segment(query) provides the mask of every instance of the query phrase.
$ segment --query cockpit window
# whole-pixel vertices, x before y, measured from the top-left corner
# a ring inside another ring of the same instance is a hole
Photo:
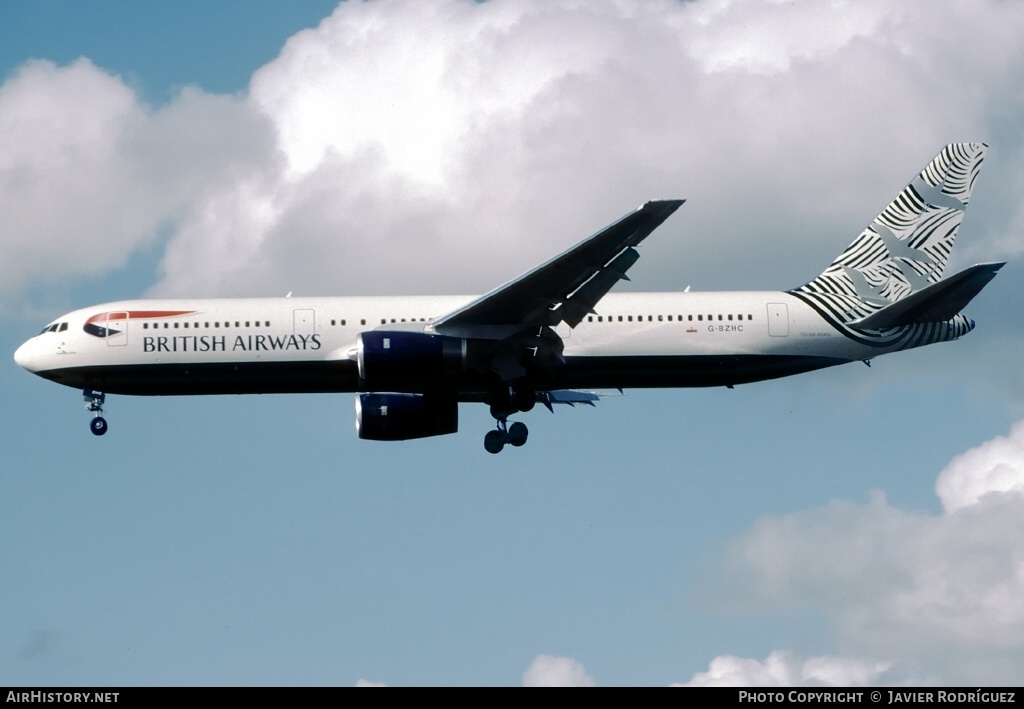
[[[54,323],[49,325],[45,327],[40,331],[39,335],[55,332],[63,332],[67,330],[68,326],[68,322],[63,322],[61,323]]]

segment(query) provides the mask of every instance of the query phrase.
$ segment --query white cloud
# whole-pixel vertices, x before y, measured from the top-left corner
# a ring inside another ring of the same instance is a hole
[[[833,659],[842,682],[853,682],[845,672],[859,667],[865,682],[879,681],[871,673],[885,672],[885,682],[1004,683],[1015,681],[1024,658],[1024,496],[1020,495],[1024,456],[1018,443],[1024,424],[1018,423],[1007,438],[997,438],[954,459],[939,475],[937,488],[946,510],[938,516],[896,509],[877,492],[866,505],[837,501],[818,509],[763,519],[728,548],[723,594],[736,610],[750,611],[811,608],[823,611],[833,624],[841,654]],[[807,664],[786,653],[773,653],[764,663],[727,656],[713,659],[708,672],[698,674],[692,681],[801,683],[821,678],[808,676]]]
[[[1012,35],[983,53],[964,50],[958,72],[928,65],[936,48],[1024,17],[1021,12],[995,4],[975,14],[951,2],[944,22],[921,22],[888,3],[836,3],[824,8],[752,0],[730,3],[449,2],[343,4],[323,23],[292,38],[277,59],[254,75],[247,100],[275,128],[284,162],[258,183],[264,192],[248,197],[230,188],[208,212],[232,232],[189,224],[172,246],[161,292],[272,292],[300,288],[322,292],[479,292],[535,264],[653,195],[694,197],[665,232],[717,236],[660,244],[660,254],[685,249],[686,256],[646,264],[648,287],[679,287],[681,264],[695,261],[725,272],[759,273],[758,265],[781,274],[764,286],[794,286],[823,267],[945,141],[987,131],[986,102],[959,102],[955,114],[947,110],[950,96],[967,90],[984,95],[977,71],[991,71],[993,53],[1024,69]],[[831,227],[836,222],[845,230],[809,265],[795,257],[808,249],[796,225]],[[750,233],[766,251],[750,258]],[[250,202],[261,223],[245,220]],[[872,191],[883,173],[890,187]],[[445,264],[445,268],[423,269],[424,262]]]
[[[387,683],[377,682],[373,681],[364,679],[359,679],[356,684],[356,687],[387,687]]]
[[[789,70],[793,63],[830,55],[859,38],[870,38],[877,35],[883,22],[901,19],[906,10],[878,3],[843,0],[803,4],[796,13],[791,4],[778,2],[715,0],[699,3],[693,14],[697,26],[690,49],[691,54],[708,72],[742,70],[769,75]]]
[[[248,110],[238,98],[211,95],[194,88],[184,89],[168,106],[155,110],[143,104],[119,77],[109,75],[83,58],[64,68],[45,61],[28,62],[0,87],[0,211],[4,216],[0,246],[0,306],[9,306],[25,288],[41,283],[56,283],[70,276],[100,275],[123,265],[134,250],[152,240],[161,226],[178,227],[184,221],[199,222],[222,207],[225,185],[237,192],[259,178],[258,166],[272,163],[275,154],[272,136],[262,119]],[[253,200],[247,199],[243,214],[251,214]],[[207,232],[206,239],[223,242],[219,235]],[[237,234],[237,222],[229,231]]]
[[[523,675],[523,687],[591,687],[596,685],[581,663],[571,658],[548,655],[543,654],[536,657]]]
[[[802,659],[784,651],[774,651],[763,662],[727,655],[713,659],[707,672],[699,672],[688,682],[678,686],[741,687],[838,686],[862,686],[878,684],[890,666],[886,663],[866,662],[854,659],[827,656]]]
[[[69,67],[30,63],[0,87],[0,203],[11,234],[0,244],[0,275],[9,300],[31,283],[115,269],[162,225],[171,234],[154,294],[224,295],[281,293],[481,292],[548,257],[650,197],[690,197],[690,203],[648,244],[636,284],[648,288],[785,287],[801,283],[826,264],[945,141],[988,138],[1005,157],[991,160],[1008,196],[1020,192],[1022,176],[1013,168],[1022,94],[1024,7],[1003,3],[929,3],[926,12],[884,2],[780,3],[769,0],[619,3],[443,0],[412,3],[382,1],[342,4],[317,27],[293,35],[276,60],[257,70],[244,96],[213,96],[191,88],[157,111],[144,105],[124,83],[83,60]],[[1002,236],[1008,225],[1024,221],[1018,201],[1006,199],[973,220],[974,239],[1007,251],[1017,248]]]
[[[127,254],[156,225],[146,210],[133,208],[133,167],[124,155],[124,139],[135,132],[143,114],[131,91],[120,80],[103,73],[86,60],[81,60],[63,69],[42,61],[28,62],[0,87],[0,212],[3,216],[3,235],[0,239],[0,295],[21,291],[36,277],[58,279],[69,274],[93,274],[123,263]],[[129,203],[114,211],[106,201],[113,192],[125,195]]]
[[[989,494],[998,495],[1015,492],[1024,494],[1024,422],[1018,422],[1011,430],[1008,436],[995,438],[954,458],[938,477],[936,491],[946,510],[950,512],[976,504]]]

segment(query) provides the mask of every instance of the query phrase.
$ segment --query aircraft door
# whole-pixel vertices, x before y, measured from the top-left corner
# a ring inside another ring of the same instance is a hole
[[[777,337],[786,337],[789,333],[788,305],[784,303],[767,303],[768,327],[768,332],[770,336]]]
[[[105,325],[106,343],[110,346],[123,346],[127,344],[129,319],[129,312],[111,312],[107,313]]]
[[[309,336],[315,334],[315,311],[312,309],[295,309],[293,312],[293,331],[295,335]]]

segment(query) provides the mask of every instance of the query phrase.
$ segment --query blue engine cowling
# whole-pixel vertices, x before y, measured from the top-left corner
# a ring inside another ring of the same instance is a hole
[[[385,441],[406,440],[455,433],[458,427],[458,405],[455,399],[443,396],[393,393],[358,394],[356,401],[356,428],[360,439]]]
[[[418,332],[390,331],[375,331],[362,332],[358,337],[357,346],[358,374],[365,388],[373,390],[415,390],[426,382],[436,381],[440,377],[458,374],[466,370],[467,354],[467,343],[464,339]]]

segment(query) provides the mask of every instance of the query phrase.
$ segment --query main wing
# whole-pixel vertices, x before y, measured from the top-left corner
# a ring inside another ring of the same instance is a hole
[[[684,200],[662,200],[649,202],[561,254],[472,302],[433,321],[433,330],[439,334],[468,338],[502,340],[526,331],[555,326],[563,322],[574,328],[619,280],[627,279],[626,272],[640,257],[634,247],[640,243],[682,205]]]

